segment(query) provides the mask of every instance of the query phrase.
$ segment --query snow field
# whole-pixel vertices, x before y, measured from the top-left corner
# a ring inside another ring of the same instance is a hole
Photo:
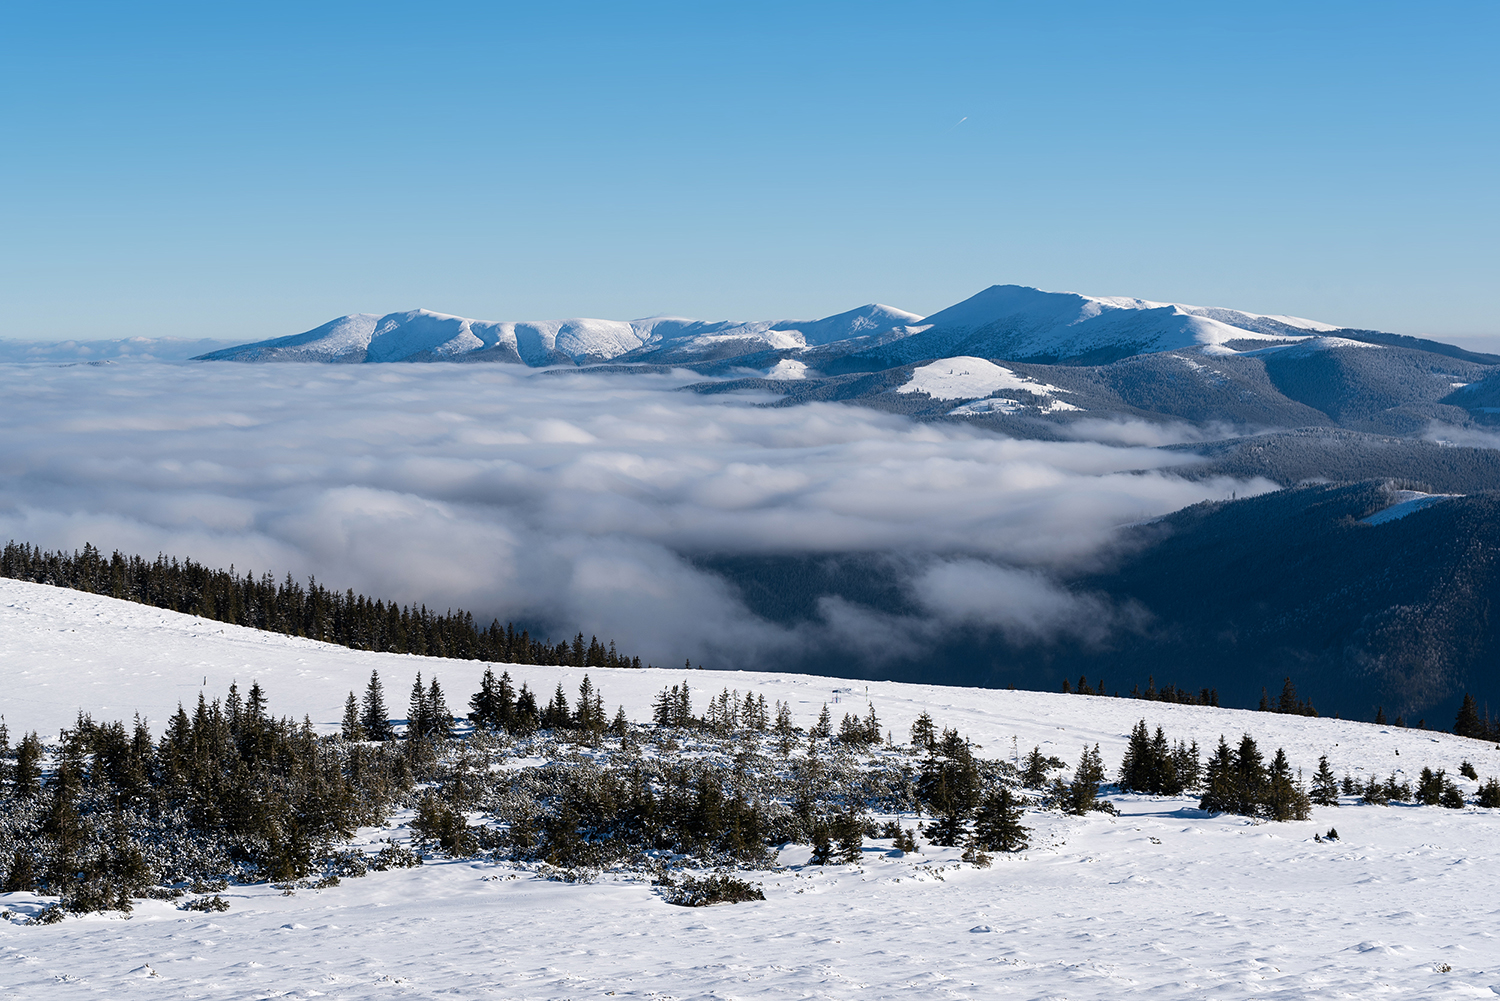
[[[435,860],[420,869],[374,873],[327,890],[229,887],[230,912],[186,914],[166,902],[140,901],[133,916],[75,917],[45,928],[18,923],[43,905],[31,894],[0,894],[0,998],[504,997],[509,998],[1035,997],[1114,998],[1141,993],[1160,998],[1485,997],[1500,993],[1495,811],[1406,806],[1318,808],[1310,822],[1278,824],[1201,813],[1192,799],[1114,795],[1121,816],[1028,813],[1032,848],[981,870],[957,863],[957,848],[899,857],[885,841],[868,841],[860,866],[805,867],[806,846],[788,846],[781,871],[743,874],[764,886],[766,901],[693,910],[666,906],[642,878],[618,873],[586,886],[553,882],[505,864]],[[262,682],[274,711],[335,729],[345,695],[380,670],[393,711],[399,712],[415,671],[440,678],[457,713],[484,671],[479,663],[367,653],[229,626],[72,591],[0,579],[0,692],[13,739],[25,728],[51,736],[83,707],[102,720],[146,714],[158,728],[178,702],[222,695],[231,680]],[[1137,718],[1209,751],[1219,738],[1250,731],[1268,757],[1280,745],[1306,774],[1326,752],[1337,774],[1415,777],[1424,765],[1444,769],[1472,796],[1474,783],[1457,777],[1458,761],[1471,760],[1482,778],[1500,774],[1500,748],[1448,735],[1337,721],[1082,696],[870,682],[759,672],[508,667],[544,697],[560,682],[571,698],[587,672],[606,701],[642,721],[660,688],[687,679],[698,707],[723,687],[790,703],[799,726],[812,724],[825,701],[834,715],[864,714],[867,696],[899,740],[920,711],[974,739],[984,757],[1011,757],[1035,745],[1072,763],[1084,745],[1098,742],[1112,773]],[[399,815],[385,828],[360,831],[361,842],[406,835]],[[1332,825],[1342,836],[1336,843],[1312,840]]]

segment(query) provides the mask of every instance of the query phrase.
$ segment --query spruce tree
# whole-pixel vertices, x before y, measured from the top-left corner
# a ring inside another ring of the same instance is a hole
[[[1472,695],[1465,691],[1461,706],[1456,717],[1453,731],[1456,735],[1474,738],[1483,738],[1485,734],[1485,727],[1480,718],[1477,705]]]
[[[1200,809],[1213,813],[1237,812],[1237,808],[1242,798],[1239,787],[1234,754],[1221,734],[1220,743],[1208,761],[1204,783],[1205,788],[1199,804]]]
[[[434,675],[429,685],[426,702],[428,715],[427,732],[437,740],[446,740],[452,736],[453,726],[453,718],[437,679]]]
[[[1098,745],[1091,748],[1085,747],[1067,792],[1065,812],[1081,815],[1096,807],[1100,783],[1106,778]]]
[[[1182,792],[1182,784],[1177,775],[1172,750],[1162,727],[1158,726],[1150,745],[1150,755],[1149,790],[1152,794],[1174,796]]]
[[[936,733],[936,727],[930,715],[924,710],[916,719],[911,726],[910,730],[911,744],[914,750],[924,752],[930,749],[934,742]]]
[[[341,729],[341,734],[344,740],[352,742],[359,742],[367,739],[360,717],[359,703],[355,695],[351,690],[346,700],[345,709]]]
[[[1332,771],[1326,755],[1321,755],[1319,761],[1318,770],[1314,777],[1310,795],[1311,801],[1319,806],[1332,807],[1339,807],[1339,797],[1340,793],[1338,780]]]
[[[13,794],[19,797],[31,797],[37,795],[41,790],[43,746],[38,734],[33,731],[23,737],[17,747],[17,759],[14,774]]]
[[[826,703],[824,703],[816,725],[810,735],[820,738],[828,738],[832,736],[832,725],[831,714]]]
[[[1270,819],[1277,821],[1304,820],[1310,818],[1310,803],[1299,778],[1294,779],[1283,748],[1279,748],[1266,772],[1263,813]]]
[[[1151,792],[1152,753],[1151,742],[1145,720],[1141,719],[1133,728],[1120,766],[1118,782],[1121,789],[1130,792]]]
[[[424,739],[431,730],[432,722],[427,689],[423,685],[420,670],[416,676],[409,700],[406,739],[413,741]]]
[[[536,732],[540,725],[540,714],[536,698],[524,681],[517,697],[511,731],[520,736],[527,736]]]
[[[497,730],[501,728],[499,706],[498,683],[491,668],[486,667],[481,680],[480,690],[470,697],[469,703],[470,711],[468,717],[477,729]]]
[[[1007,786],[1002,785],[986,797],[976,818],[973,842],[980,850],[991,851],[1016,852],[1027,848],[1030,829],[1020,823],[1024,809]]]
[[[1295,686],[1290,677],[1286,677],[1276,710],[1283,714],[1298,714],[1301,708]]]
[[[1242,738],[1234,756],[1235,783],[1238,796],[1230,812],[1248,816],[1255,816],[1266,799],[1266,771],[1263,758],[1254,739],[1247,732]]]
[[[389,712],[383,699],[383,688],[377,671],[372,671],[371,677],[366,689],[362,704],[361,722],[368,739],[376,741],[386,741],[392,739],[394,735],[389,719]]]
[[[1173,751],[1172,758],[1173,774],[1178,785],[1178,793],[1191,790],[1196,791],[1200,786],[1202,771],[1199,748],[1195,740],[1190,744],[1179,741]]]

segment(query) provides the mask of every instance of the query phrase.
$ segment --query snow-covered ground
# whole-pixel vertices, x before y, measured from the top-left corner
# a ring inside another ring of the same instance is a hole
[[[14,918],[0,922],[0,997],[222,998],[311,997],[699,998],[802,997],[1491,997],[1500,992],[1496,811],[1407,806],[1318,808],[1310,822],[1279,824],[1204,815],[1192,800],[1114,795],[1120,817],[1028,813],[1033,848],[981,870],[958,864],[953,849],[897,857],[885,842],[868,842],[860,866],[805,866],[806,848],[787,848],[782,870],[758,875],[766,901],[693,910],[666,906],[644,881],[622,877],[588,885],[553,883],[502,865],[453,861],[369,875],[326,890],[230,887],[223,914],[187,914],[164,902],[141,901],[130,918],[93,916],[37,928],[17,923],[42,903],[28,894],[0,895]],[[416,671],[440,677],[455,710],[477,686],[482,664],[366,653],[246,630],[91,595],[0,580],[0,701],[12,734],[35,728],[54,735],[81,707],[106,720],[141,712],[159,725],[174,706],[255,678],[266,688],[272,710],[334,728],[344,695],[378,669],[396,705]],[[763,672],[589,670],[607,705],[644,720],[655,693],[686,678],[701,698],[726,686],[789,702],[805,727],[827,701],[836,718],[873,702],[884,725],[901,735],[921,711],[973,738],[985,756],[1009,757],[1036,745],[1073,763],[1084,745],[1098,742],[1112,772],[1137,718],[1208,750],[1220,737],[1250,732],[1268,753],[1283,745],[1294,767],[1310,771],[1325,753],[1338,773],[1414,776],[1425,765],[1455,774],[1465,758],[1485,777],[1500,774],[1500,748],[1448,735],[1347,722],[1069,695],[854,681]],[[545,694],[559,682],[574,692],[584,670],[511,666],[511,675]],[[1313,840],[1335,825],[1339,842]],[[370,829],[365,840],[403,833]]]
[[[1022,376],[1010,369],[981,358],[969,356],[958,356],[944,359],[915,368],[910,379],[896,390],[900,393],[922,392],[938,400],[970,399],[987,396],[996,391],[1005,389],[1020,390],[1043,396],[1064,390]]]

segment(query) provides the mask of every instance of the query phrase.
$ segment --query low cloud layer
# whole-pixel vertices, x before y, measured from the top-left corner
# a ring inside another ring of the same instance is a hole
[[[957,626],[997,630],[1017,641],[1039,641],[1064,632],[1082,639],[1110,626],[1114,612],[1056,587],[1053,575],[1098,559],[1118,527],[1202,500],[1269,488],[1237,480],[1187,480],[1173,473],[1193,457],[1101,441],[1041,442],[1011,440],[962,426],[924,424],[837,403],[761,408],[752,396],[698,396],[673,377],[535,373],[498,366],[123,365],[103,367],[0,366],[0,536],[44,545],[189,555],[206,563],[316,577],[331,586],[518,620],[597,633],[660,663],[682,658],[733,667],[820,643],[868,645],[871,657],[900,654],[900,636]],[[906,586],[924,618],[895,624],[838,598],[824,599],[816,622],[775,625],[750,614],[732,585],[692,565],[704,554],[809,554],[892,552],[913,568]]]

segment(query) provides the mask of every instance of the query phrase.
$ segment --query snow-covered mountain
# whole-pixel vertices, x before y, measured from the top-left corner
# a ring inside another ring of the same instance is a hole
[[[1222,308],[1210,308],[1121,297],[1097,297],[1068,292],[1048,292],[1018,285],[996,285],[907,327],[909,335],[876,351],[902,362],[965,355],[1007,360],[1105,362],[1133,355],[1193,348],[1208,354],[1224,354],[1302,339],[1340,329],[1331,325],[1295,317],[1263,315]]]
[[[1305,340],[1340,329],[1317,321],[1138,299],[1049,292],[1016,285],[996,285],[927,317],[875,303],[817,320],[707,321],[668,316],[634,320],[572,319],[540,322],[484,321],[421,310],[383,315],[351,314],[301,334],[248,344],[203,355],[203,360],[349,362],[436,361],[500,361],[534,366],[624,362],[690,364],[742,357],[768,370],[787,357],[802,354],[813,367],[888,366],[962,355],[1024,361],[1107,361],[1138,354],[1192,348],[1215,355]]]
[[[580,318],[551,321],[483,321],[423,310],[386,314],[349,314],[300,334],[230,348],[203,355],[201,360],[335,362],[497,361],[537,366],[592,363],[620,359],[656,361],[663,354],[707,357],[774,349],[793,350],[877,334],[917,321],[918,315],[878,304],[873,304],[814,321],[707,321],[664,316],[628,321]]]

